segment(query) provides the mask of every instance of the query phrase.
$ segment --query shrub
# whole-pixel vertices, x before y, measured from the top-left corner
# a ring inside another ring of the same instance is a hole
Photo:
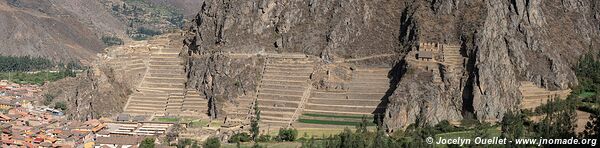
[[[453,132],[461,130],[461,129],[455,127],[448,122],[450,121],[444,120],[440,122],[436,125],[435,126],[436,130],[437,130],[444,133],[447,132]]]
[[[261,135],[257,140],[257,142],[270,142],[272,139],[273,138],[269,135]]]
[[[44,99],[43,104],[46,106],[50,105],[54,99],[55,97],[54,95],[50,94],[44,94],[43,97],[44,95]]]
[[[210,137],[212,138],[208,138],[205,143],[204,142],[203,148],[218,148],[222,145],[221,144],[218,138],[216,137]]]
[[[230,143],[247,142],[251,141],[250,140],[250,135],[246,133],[236,133],[238,134],[234,134],[228,141]]]
[[[66,111],[68,108],[65,102],[63,101],[59,101],[61,102],[56,102],[54,106],[55,109],[59,109],[63,111]]]
[[[138,33],[150,36],[160,35],[161,33],[162,32],[158,31],[144,27],[138,27],[137,30]]]
[[[105,45],[106,44],[108,46],[118,45],[122,45],[124,44],[123,40],[117,37],[109,36],[103,36],[101,39]]]
[[[141,143],[139,147],[142,148],[154,148],[155,146],[154,141],[155,143],[155,139],[153,138],[145,138]]]
[[[278,141],[295,141],[297,137],[298,133],[299,132],[295,129],[291,128],[288,129],[280,128],[279,131],[277,138]]]

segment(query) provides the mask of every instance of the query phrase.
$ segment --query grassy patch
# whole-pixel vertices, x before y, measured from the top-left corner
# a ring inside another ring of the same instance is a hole
[[[154,121],[163,122],[175,122],[179,121],[179,118],[171,118],[165,117],[162,117],[154,119]]]
[[[592,92],[583,92],[577,95],[579,96],[577,97],[582,98],[587,98],[592,97],[596,95],[596,93]]]
[[[208,121],[200,120],[193,120],[195,121],[191,121],[189,124],[189,125],[191,128],[204,127],[207,125],[208,125],[209,122]]]
[[[210,127],[221,127],[221,126],[223,123],[223,121],[214,120],[209,123],[210,125]]]
[[[303,116],[317,117],[321,117],[336,118],[348,118],[357,119],[361,119],[364,117],[362,116],[357,116],[359,115],[354,116],[350,115],[334,115],[318,114],[314,114],[306,113],[308,114],[303,114]],[[371,116],[367,116],[367,119],[373,118]]]
[[[270,142],[266,143],[259,143],[260,146],[271,148],[297,148],[301,146],[302,144],[299,142]],[[227,143],[226,144],[222,144],[221,148],[236,148],[237,146],[237,144],[233,144]],[[255,144],[250,142],[249,142],[247,143],[241,143],[240,146],[242,148],[250,148]]]
[[[355,126],[360,124],[360,122],[356,122],[340,121],[335,121],[323,120],[305,119],[298,119],[298,122],[302,123],[317,124],[335,125],[340,125]],[[368,123],[368,126],[375,126],[375,124],[373,123]]]

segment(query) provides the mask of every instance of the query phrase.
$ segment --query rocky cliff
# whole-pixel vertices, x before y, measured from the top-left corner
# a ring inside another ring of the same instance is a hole
[[[244,95],[251,95],[255,93],[258,82],[264,61],[259,58],[249,58],[241,59],[231,58],[219,53],[215,53],[204,56],[192,56],[188,61],[188,65],[186,69],[188,72],[188,81],[186,84],[188,88],[195,89],[204,94],[209,101],[209,115],[213,118],[219,118],[224,117],[222,113],[226,103],[232,103],[234,99]]]
[[[262,51],[285,52],[299,52],[322,57],[324,63],[336,58],[354,58],[389,53],[397,54],[399,56],[372,61],[365,65],[386,65],[392,61],[395,68],[389,73],[392,80],[388,96],[389,101],[384,122],[389,129],[401,128],[418,121],[434,124],[442,120],[460,120],[464,118],[472,118],[484,121],[495,121],[502,118],[504,112],[517,108],[521,95],[518,89],[520,81],[530,81],[539,86],[552,90],[565,89],[577,84],[572,67],[582,54],[598,49],[600,18],[599,2],[590,0],[536,0],[468,1],[446,0],[437,1],[421,0],[403,0],[381,1],[345,0],[323,1],[254,0],[250,1],[232,0],[221,1],[213,0],[206,0],[189,29],[186,44],[192,55],[210,55],[217,52],[253,53]],[[404,56],[418,51],[422,43],[436,43],[456,46],[460,63],[455,65],[439,64],[433,69],[424,70],[410,61],[411,56]],[[219,85],[220,81],[210,81],[215,85]]]
[[[47,90],[44,94],[51,95],[56,95],[54,102],[62,101],[67,102],[67,109],[65,113],[69,119],[84,121],[92,119],[97,119],[103,117],[110,117],[115,114],[121,112],[127,100],[127,96],[132,93],[125,83],[116,80],[114,71],[107,66],[98,66],[93,69],[85,71],[74,78],[67,78],[50,84],[46,86]]]

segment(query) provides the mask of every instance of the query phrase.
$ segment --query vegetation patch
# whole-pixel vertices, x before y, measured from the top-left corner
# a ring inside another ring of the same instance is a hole
[[[299,142],[264,142],[266,143],[264,143],[262,142],[257,144],[261,147],[272,148],[297,148],[301,146],[303,144]],[[223,148],[252,148],[256,146],[254,145],[256,144],[248,142],[250,143],[231,144],[225,144],[221,145],[222,147]]]
[[[161,117],[154,119],[154,121],[163,122],[178,122],[179,120],[179,118],[169,117]]]
[[[321,120],[309,119],[298,119],[298,122],[305,123],[314,124],[318,124],[335,125],[340,125],[355,126],[360,124],[360,122],[356,122],[340,121]],[[373,123],[368,123],[368,126],[375,126],[375,124]]]
[[[188,124],[188,125],[190,128],[194,128],[205,127],[207,124],[208,126],[209,121],[199,120],[193,120],[195,121],[190,121]]]
[[[68,71],[62,70],[64,71],[55,72],[45,71],[33,73],[21,72],[0,72],[0,79],[4,80],[8,80],[15,83],[22,84],[34,84],[41,85],[46,84],[44,83],[48,81],[51,82],[55,81],[68,77],[75,77],[76,73],[72,71]]]
[[[52,68],[56,65],[53,62],[47,59],[38,57],[22,56],[1,56],[0,54],[0,72],[23,72],[36,71],[48,69]]]
[[[578,97],[581,98],[589,98],[594,96],[597,94],[594,92],[583,92],[579,93]]]
[[[362,119],[364,117],[371,118],[373,117],[367,116],[362,116],[354,115],[356,116],[348,115],[333,115],[321,114],[305,113],[307,114],[303,114],[303,116],[318,117],[336,118],[347,118],[358,119]]]
[[[101,39],[105,45],[106,44],[107,46],[122,45],[124,44],[123,40],[117,37],[109,36],[103,36]]]

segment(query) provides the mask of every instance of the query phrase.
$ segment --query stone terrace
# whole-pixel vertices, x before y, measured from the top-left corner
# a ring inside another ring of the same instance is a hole
[[[309,114],[323,116],[344,116],[348,117],[373,116],[373,114],[379,114],[384,112],[386,101],[382,99],[389,88],[389,80],[387,76],[389,68],[373,68],[371,69],[358,69],[353,71],[353,75],[347,91],[330,92],[326,91],[313,91],[309,99],[303,112],[305,114]],[[345,118],[338,118],[340,119],[314,116],[303,116],[300,118],[304,119],[330,121],[332,120],[337,121],[348,121],[351,119]]]
[[[150,58],[147,71],[143,78],[141,83],[134,93],[130,97],[124,109],[125,113],[134,114],[153,114],[164,115],[165,113],[176,114],[180,113],[182,110],[184,95],[184,86],[185,80],[183,61],[179,56],[180,50],[175,43],[165,36],[160,36],[162,37],[148,42],[155,46],[150,47]]]
[[[185,114],[189,114],[200,113],[203,115],[207,115],[208,111],[208,101],[204,95],[195,90],[189,90],[189,88],[186,92],[185,96],[182,101],[182,105],[181,108],[184,113]]]
[[[566,90],[550,91],[546,89],[538,87],[534,83],[527,81],[522,81],[520,86],[519,89],[521,91],[523,98],[520,105],[522,109],[532,109],[545,103],[549,100],[553,98],[557,97],[561,99],[565,99],[569,94],[571,90]]]
[[[301,110],[303,101],[307,98],[311,87],[309,81],[311,73],[313,72],[314,64],[311,60],[304,55],[288,54],[282,55],[277,54],[273,55],[269,55],[267,61],[263,75],[263,77],[259,85],[257,98],[258,106],[261,111],[261,121],[263,126],[287,127],[294,119],[297,113]]]

